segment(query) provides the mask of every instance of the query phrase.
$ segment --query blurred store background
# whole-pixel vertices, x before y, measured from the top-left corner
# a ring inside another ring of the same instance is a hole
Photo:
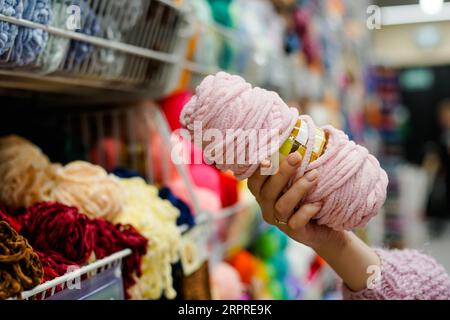
[[[241,75],[254,85],[277,91],[288,104],[312,116],[318,125],[331,124],[343,130],[355,141],[366,146],[380,161],[390,178],[387,202],[378,216],[365,229],[355,230],[370,246],[394,248],[417,248],[433,256],[450,271],[450,162],[450,2],[436,0],[380,1],[320,0],[176,0],[133,1],[139,9],[122,10],[123,1],[84,0],[89,9],[90,27],[75,34],[61,30],[72,41],[50,32],[43,40],[43,47],[20,44],[21,39],[11,45],[0,43],[0,136],[14,134],[24,136],[40,147],[53,162],[88,161],[124,177],[139,175],[160,190],[160,197],[171,201],[182,214],[177,222],[184,244],[198,243],[197,251],[202,253],[188,271],[174,264],[171,275],[178,298],[211,298],[210,287],[214,298],[269,299],[340,299],[335,276],[321,258],[305,247],[291,241],[278,231],[263,222],[257,205],[244,183],[207,165],[176,166],[170,160],[170,132],[180,128],[178,114],[204,76],[223,70]],[[32,51],[19,59],[13,54],[15,46]],[[61,1],[49,1],[55,9]],[[161,290],[150,298],[158,298],[163,295]],[[39,26],[47,22],[34,21]]]

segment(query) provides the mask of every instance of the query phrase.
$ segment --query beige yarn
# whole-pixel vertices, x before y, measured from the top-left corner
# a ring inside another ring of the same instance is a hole
[[[48,170],[50,163],[49,159],[44,155],[40,149],[27,140],[17,136],[11,135],[0,139],[0,202],[11,207],[23,207],[31,205],[39,201],[44,197],[46,191],[44,187],[45,182],[48,178]]]
[[[102,168],[83,161],[72,162],[65,166],[57,164],[52,164],[39,148],[24,138],[12,135],[0,139],[0,203],[14,208],[27,207],[42,201],[53,201],[76,207],[91,218],[104,218],[111,221],[121,212],[124,202],[124,196],[117,178],[110,175]]]
[[[117,178],[108,174],[103,168],[83,161],[75,161],[65,166],[55,165],[52,166],[52,186],[49,191],[47,201],[53,201],[76,207],[91,218],[103,218],[109,221],[113,221],[123,208],[124,200],[122,189]]]

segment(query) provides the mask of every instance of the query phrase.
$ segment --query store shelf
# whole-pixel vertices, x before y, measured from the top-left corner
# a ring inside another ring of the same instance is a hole
[[[0,54],[0,87],[4,88],[83,95],[92,95],[92,92],[107,99],[111,92],[132,97],[140,97],[159,98],[169,91],[176,80],[180,63],[183,59],[185,47],[185,33],[188,29],[184,8],[168,0],[137,1],[122,2],[99,0],[82,1],[78,0],[51,0],[48,8],[52,15],[46,21],[32,21],[26,17],[13,17],[0,14],[0,22],[17,27],[18,33],[11,48]],[[69,30],[70,9],[74,4],[81,11],[81,29]],[[31,49],[27,52],[21,52],[23,48],[31,45],[25,37],[29,32],[41,36],[41,47]]]

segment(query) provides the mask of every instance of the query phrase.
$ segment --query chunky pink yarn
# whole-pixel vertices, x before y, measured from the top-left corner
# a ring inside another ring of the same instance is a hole
[[[193,134],[195,123],[200,121],[202,130],[217,129],[225,136],[228,129],[234,129],[234,135],[224,141],[209,143],[204,149],[212,148],[216,151],[219,144],[224,153],[227,148],[233,147],[239,136],[248,129],[272,129],[271,134],[253,142],[252,150],[256,151],[256,155],[248,153],[251,144],[247,141],[245,147],[236,150],[245,150],[249,157],[247,164],[243,165],[225,163],[215,165],[222,170],[230,170],[241,180],[249,177],[257,170],[262,159],[254,158],[265,153],[257,151],[267,149],[267,144],[277,139],[269,154],[275,154],[293,130],[298,118],[298,110],[288,107],[276,93],[259,88],[254,88],[240,77],[221,72],[214,76],[208,76],[197,89],[196,93],[184,108],[180,118],[181,124]],[[317,169],[319,173],[319,182],[316,188],[305,198],[305,202],[323,202],[323,207],[315,218],[319,224],[328,226],[337,230],[350,230],[356,227],[362,227],[377,213],[385,201],[388,178],[378,161],[365,148],[354,143],[341,131],[329,126],[323,128],[329,137],[325,154],[309,165],[314,139],[315,125],[309,116],[301,116],[302,120],[307,122],[309,129],[308,151],[293,182],[311,170]],[[213,162],[215,159],[206,159]]]
[[[247,153],[250,157],[269,155],[276,153],[281,145],[289,136],[298,119],[298,110],[290,109],[275,92],[271,92],[258,88],[254,88],[240,77],[221,72],[214,76],[207,76],[197,89],[196,93],[184,107],[180,117],[182,126],[193,133],[196,120],[200,121],[203,130],[210,129],[218,129],[227,140],[218,142],[223,145],[222,151],[235,147],[236,138],[246,130],[255,129],[265,129],[267,135],[261,136],[261,143],[257,143],[255,152],[251,154]],[[237,164],[237,153],[234,159],[227,159],[226,164],[215,164],[219,169],[232,171],[238,179],[242,180],[252,175],[256,170],[263,159],[250,158],[247,163],[254,165],[243,165]],[[267,143],[272,143],[273,147],[269,152],[261,152],[267,148]],[[205,150],[216,148],[217,143],[210,143]],[[225,135],[228,129],[234,129],[234,135]],[[213,163],[215,159],[205,159]],[[280,140],[273,143],[273,138]],[[247,152],[249,147],[247,144]]]

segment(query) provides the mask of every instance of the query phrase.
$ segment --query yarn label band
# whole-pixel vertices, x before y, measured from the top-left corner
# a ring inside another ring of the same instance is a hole
[[[299,118],[296,125],[291,133],[289,137],[285,142],[280,149],[280,153],[284,156],[287,156],[295,152],[299,152],[304,158],[307,150],[307,145],[309,137],[309,132],[308,128],[307,123]],[[312,153],[311,158],[311,162],[317,160],[323,153],[325,148],[326,142],[326,135],[324,131],[320,128],[316,128],[315,139]]]

